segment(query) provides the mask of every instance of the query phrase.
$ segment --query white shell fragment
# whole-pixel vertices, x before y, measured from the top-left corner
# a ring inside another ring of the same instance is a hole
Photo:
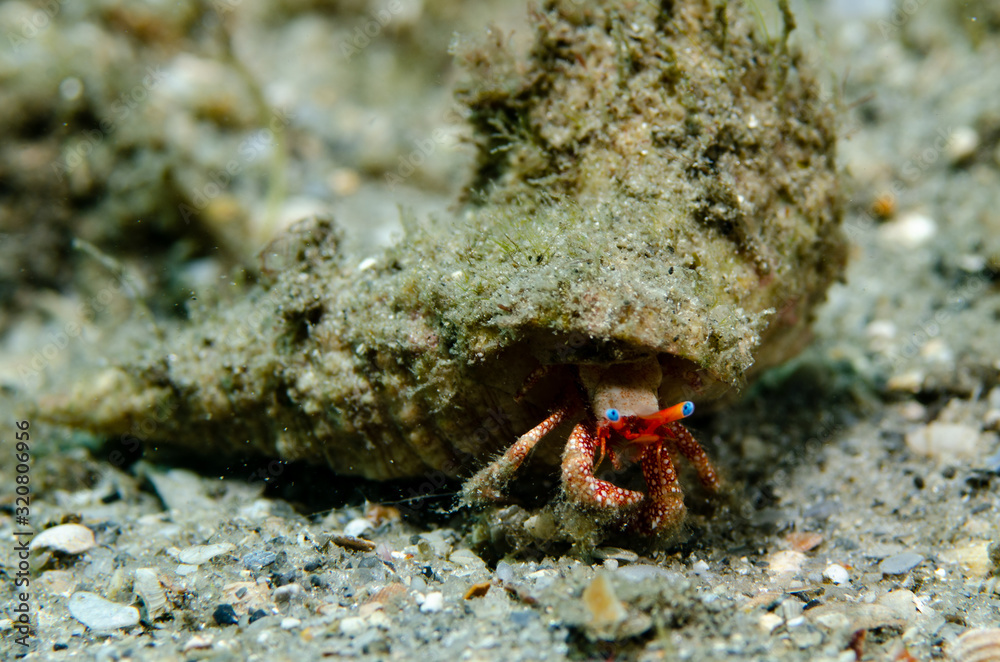
[[[966,160],[974,156],[980,144],[980,139],[976,130],[968,126],[960,126],[953,130],[946,148],[946,152],[949,159],[953,164]]]
[[[879,233],[881,238],[886,244],[896,246],[905,250],[915,249],[929,241],[937,232],[937,224],[932,218],[917,212],[911,212],[902,215],[898,219],[886,223],[880,226]]]
[[[195,545],[181,550],[178,555],[178,560],[185,564],[194,565],[200,565],[210,560],[235,548],[234,544],[228,543],[218,543],[206,545]]]
[[[86,527],[78,524],[64,524],[47,529],[35,537],[30,544],[30,549],[49,549],[67,554],[79,554],[93,548],[96,544],[93,532]]]
[[[986,629],[974,629],[966,631],[953,642],[950,648],[951,658],[957,662],[995,662],[1000,659],[1000,628],[990,628]]]
[[[139,612],[135,607],[127,606],[109,601],[96,594],[88,592],[76,592],[69,598],[68,609],[73,618],[95,631],[105,631],[133,627],[139,623]]]
[[[843,585],[849,583],[850,577],[848,570],[841,565],[837,564],[831,564],[823,571],[823,577],[836,585]]]
[[[355,518],[344,527],[344,533],[349,536],[356,537],[360,536],[364,532],[372,529],[372,523],[368,520],[364,518]]]
[[[420,611],[423,613],[435,613],[440,611],[443,607],[443,593],[438,591],[427,593],[420,607]]]
[[[589,623],[595,630],[604,631],[610,631],[622,624],[628,618],[628,612],[626,607],[617,597],[611,583],[605,574],[598,574],[583,591],[582,600],[589,614]]]
[[[155,620],[168,611],[165,592],[154,569],[148,568],[135,569],[133,589],[135,594],[142,602],[145,608],[148,620]]]
[[[905,439],[908,448],[915,453],[944,461],[976,457],[979,443],[979,430],[969,425],[958,423],[950,423],[935,421],[927,425],[917,428],[906,434]]]

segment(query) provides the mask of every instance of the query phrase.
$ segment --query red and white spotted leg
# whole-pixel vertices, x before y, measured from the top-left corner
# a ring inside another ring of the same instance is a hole
[[[610,509],[634,506],[644,499],[642,493],[621,488],[609,482],[594,477],[594,458],[598,442],[586,423],[579,423],[574,428],[567,442],[562,461],[562,488],[567,499],[581,506]]]
[[[563,405],[558,408],[539,424],[520,437],[503,455],[479,471],[463,485],[462,500],[469,504],[478,504],[502,499],[502,492],[517,470],[537,443],[568,416],[573,409],[571,405]]]
[[[641,461],[641,466],[647,487],[646,498],[635,524],[643,536],[663,531],[667,532],[677,527],[685,517],[685,508],[682,491],[678,483],[678,477],[668,450],[663,444],[652,444],[645,449]]]
[[[718,476],[714,467],[702,447],[686,428],[677,421],[663,426],[670,441],[677,449],[694,467],[702,484],[713,491],[718,491],[720,484]]]

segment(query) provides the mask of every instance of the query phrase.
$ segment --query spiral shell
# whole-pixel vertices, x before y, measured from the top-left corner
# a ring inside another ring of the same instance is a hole
[[[777,41],[765,36],[741,4],[690,0],[668,3],[552,0],[535,14],[535,42],[527,56],[511,52],[505,43],[455,47],[471,74],[458,95],[469,106],[479,157],[460,220],[416,228],[383,256],[363,261],[344,255],[337,227],[322,218],[302,223],[265,252],[289,258],[241,303],[193,316],[193,323],[170,331],[164,344],[122,362],[71,393],[43,401],[46,418],[131,440],[162,441],[215,455],[258,453],[326,463],[340,473],[384,479],[436,472],[464,477],[544,417],[579,366],[658,359],[664,371],[660,400],[708,402],[799,351],[807,340],[811,313],[843,270],[846,253],[835,154],[835,119],[807,65],[787,45],[794,22],[783,2],[785,32]],[[561,367],[524,403],[512,397],[539,364]]]

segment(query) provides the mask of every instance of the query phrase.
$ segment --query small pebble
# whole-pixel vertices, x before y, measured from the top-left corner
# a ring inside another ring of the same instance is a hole
[[[505,561],[500,561],[496,567],[496,576],[500,581],[505,583],[513,581],[516,577],[514,570],[512,565]]]
[[[979,136],[975,129],[968,126],[958,126],[952,133],[946,147],[946,153],[952,163],[959,163],[973,156],[978,148],[980,143]]]
[[[911,620],[917,616],[916,604],[915,600],[916,596],[913,592],[905,589],[902,589],[893,591],[879,598],[877,604],[888,608],[893,611],[897,617],[906,620]]]
[[[361,179],[357,171],[347,168],[338,168],[332,172],[327,181],[330,188],[336,195],[342,197],[351,195],[357,192],[361,184]]]
[[[253,623],[265,617],[269,614],[265,610],[261,609],[257,609],[249,614],[249,618],[248,622]]]
[[[616,595],[610,582],[605,574],[601,573],[596,576],[584,590],[582,595],[583,601],[590,615],[589,624],[597,630],[605,630],[612,629],[624,622],[628,615],[628,611]]]
[[[205,563],[215,557],[234,549],[234,545],[230,543],[219,543],[207,545],[197,545],[186,548],[178,553],[178,560],[185,564],[198,565]]]
[[[936,421],[924,426],[917,428],[906,435],[906,444],[913,452],[940,460],[947,460],[957,458],[970,458],[976,455],[979,437],[979,430],[973,426],[957,423],[948,423]]]
[[[678,573],[659,566],[655,566],[650,564],[636,564],[627,566],[619,567],[615,572],[616,577],[633,583],[660,582],[675,582],[680,580],[682,576]]]
[[[285,585],[293,583],[297,578],[298,574],[294,569],[286,572],[274,572],[271,577],[273,584],[277,587],[285,586]]]
[[[781,575],[784,574],[793,574],[798,572],[807,559],[804,553],[793,550],[783,550],[771,554],[768,561],[769,565],[769,571],[773,574]]]
[[[822,535],[816,532],[794,532],[786,536],[786,541],[792,550],[800,552],[805,552],[810,551],[822,543],[824,539]]]
[[[793,626],[790,622],[787,629],[789,637],[800,649],[806,649],[818,646],[823,643],[823,634],[816,628],[804,620]]]
[[[917,369],[906,371],[902,373],[893,375],[887,380],[886,387],[889,391],[896,392],[902,392],[917,393],[921,391],[925,376],[923,372]]]
[[[467,549],[457,549],[450,554],[449,561],[467,568],[485,568],[486,565],[484,561],[472,551]]]
[[[292,583],[276,588],[273,593],[273,599],[277,602],[289,601],[302,596],[305,590],[298,583]]]
[[[149,619],[154,620],[167,611],[167,602],[165,593],[155,570],[148,568],[139,568],[134,571],[133,580],[133,591],[143,602]]]
[[[183,652],[188,652],[192,650],[202,650],[211,648],[212,644],[212,637],[205,635],[195,635],[184,644],[183,648]]]
[[[974,274],[981,272],[989,266],[987,258],[982,255],[971,253],[967,253],[956,257],[956,262],[957,266],[964,271]]]
[[[286,617],[281,620],[280,625],[281,629],[288,630],[295,629],[301,625],[301,620],[297,618],[291,617]]]
[[[848,570],[839,564],[831,564],[823,571],[823,577],[827,579],[834,584],[841,585],[847,584],[850,580],[850,576]]]
[[[29,549],[49,549],[68,554],[76,555],[93,548],[96,544],[93,532],[86,527],[78,524],[64,524],[47,529],[36,536],[29,545]]]
[[[963,575],[967,577],[985,578],[991,574],[993,570],[989,550],[989,543],[985,541],[977,541],[969,543],[956,545],[941,555],[947,562],[957,564]]]
[[[622,563],[636,563],[639,559],[639,555],[630,550],[612,547],[604,547],[595,549],[594,556],[598,559],[614,559]]]
[[[905,249],[914,249],[928,242],[937,233],[937,226],[934,220],[928,216],[914,212],[910,212],[901,216],[896,220],[885,223],[879,229],[880,238],[887,244]]]
[[[465,600],[486,596],[492,584],[488,581],[473,584],[467,591],[464,596]]]
[[[275,553],[267,551],[255,551],[249,553],[242,557],[242,563],[244,567],[252,571],[258,571],[274,562],[277,557]]]
[[[357,551],[371,551],[376,548],[376,544],[370,541],[364,539],[351,536],[341,535],[334,535],[329,539],[334,543],[341,547]]]
[[[984,460],[984,469],[992,473],[1000,474],[1000,450]]]
[[[213,612],[213,618],[217,625],[224,626],[238,624],[239,619],[232,605],[228,604],[219,604]]]
[[[65,100],[72,101],[78,99],[81,95],[84,89],[82,81],[76,77],[67,77],[60,82],[59,89],[60,94]]]
[[[372,523],[368,520],[364,518],[356,518],[347,524],[344,529],[344,534],[351,537],[358,537],[364,532],[372,529]]]
[[[364,631],[367,627],[367,626],[364,620],[358,617],[348,617],[340,621],[340,631],[344,634],[350,636],[356,635]]]
[[[104,631],[132,627],[138,624],[140,619],[139,611],[134,607],[123,605],[109,601],[96,594],[88,592],[77,592],[70,597],[68,603],[68,610],[73,617],[94,631]]]
[[[910,571],[924,561],[924,557],[919,554],[911,552],[905,552],[884,559],[879,565],[879,570],[885,575],[901,575]]]
[[[379,627],[385,629],[389,629],[391,623],[387,615],[382,611],[376,611],[369,616],[368,622],[370,626]]]
[[[897,331],[897,327],[892,321],[886,320],[874,320],[868,324],[865,330],[868,338],[875,341],[889,341],[895,338]]]
[[[438,591],[431,592],[426,595],[423,602],[420,606],[420,611],[424,613],[435,613],[440,611],[443,607],[443,593]]]
[[[828,612],[815,617],[815,622],[824,627],[830,630],[846,630],[851,626],[851,621],[844,613],[838,612]]]
[[[804,605],[798,598],[790,597],[782,600],[779,605],[776,611],[786,622],[790,622],[801,617],[804,610]]]
[[[510,615],[511,624],[522,629],[540,618],[536,612],[529,610],[525,610],[523,611],[516,611]]]
[[[763,631],[768,634],[783,623],[783,618],[780,616],[772,612],[766,612],[759,617],[758,622],[758,627]]]

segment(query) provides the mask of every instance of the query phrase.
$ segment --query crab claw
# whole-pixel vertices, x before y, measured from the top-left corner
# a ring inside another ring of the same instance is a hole
[[[678,483],[678,477],[668,450],[663,444],[657,444],[646,447],[641,462],[642,472],[647,485],[646,497],[636,523],[639,532],[646,535],[672,531],[683,521],[686,511],[684,503],[683,492]]]
[[[564,492],[569,499],[579,505],[598,508],[625,508],[634,506],[643,500],[643,493],[625,489],[595,477],[594,473],[597,442],[593,434],[585,423],[579,423],[574,428],[566,444],[562,464],[562,483]]]

